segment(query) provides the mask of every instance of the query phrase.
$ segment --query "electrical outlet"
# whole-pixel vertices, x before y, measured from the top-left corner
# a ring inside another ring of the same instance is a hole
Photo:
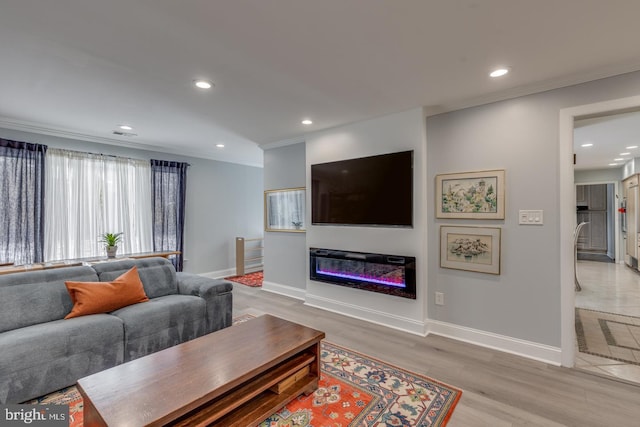
[[[442,292],[435,292],[435,304],[443,306],[444,304],[444,293]]]

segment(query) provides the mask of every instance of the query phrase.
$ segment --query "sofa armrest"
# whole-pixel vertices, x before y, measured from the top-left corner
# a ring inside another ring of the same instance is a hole
[[[213,279],[190,273],[177,272],[178,292],[184,295],[191,295],[198,296],[204,299],[206,303],[207,327],[207,334],[232,325],[232,295],[233,283],[220,279]]]
[[[233,288],[233,284],[231,282],[220,279],[213,279],[195,274],[182,272],[176,273],[178,284],[178,290],[180,294],[201,296],[203,298],[224,293],[231,292]]]

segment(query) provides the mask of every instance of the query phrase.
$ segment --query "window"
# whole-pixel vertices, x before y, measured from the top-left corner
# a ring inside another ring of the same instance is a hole
[[[189,164],[181,162],[165,161],[151,159],[153,198],[153,235],[155,251],[180,251],[178,255],[170,258],[178,272],[183,270],[184,254],[184,234],[186,191],[186,177]]]
[[[123,237],[118,250],[119,254],[153,251],[151,217],[151,169],[148,161],[55,149],[50,149],[46,155],[45,242],[44,256],[46,261],[105,256],[104,246],[99,242],[100,235],[106,232],[123,232]]]
[[[43,196],[43,176],[44,160],[47,146],[43,145],[0,139],[0,217],[0,262],[10,262],[17,265],[34,263],[42,261],[43,255],[43,218],[42,214]]]

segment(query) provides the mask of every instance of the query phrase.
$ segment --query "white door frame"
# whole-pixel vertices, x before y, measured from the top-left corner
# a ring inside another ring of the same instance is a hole
[[[567,367],[573,367],[575,354],[575,317],[574,313],[575,305],[574,275],[573,265],[574,261],[573,234],[576,225],[574,172],[573,161],[573,142],[574,120],[584,116],[595,115],[640,108],[640,95],[626,98],[567,108],[560,110],[559,125],[559,179],[560,189],[559,193],[560,221],[560,275],[561,297],[561,365]]]

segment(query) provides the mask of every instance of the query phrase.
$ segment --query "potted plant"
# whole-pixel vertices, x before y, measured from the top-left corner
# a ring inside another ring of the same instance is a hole
[[[121,241],[122,232],[117,233],[103,233],[100,238],[100,242],[105,244],[105,250],[106,248],[108,258],[115,258],[116,253],[118,248],[117,244]]]

